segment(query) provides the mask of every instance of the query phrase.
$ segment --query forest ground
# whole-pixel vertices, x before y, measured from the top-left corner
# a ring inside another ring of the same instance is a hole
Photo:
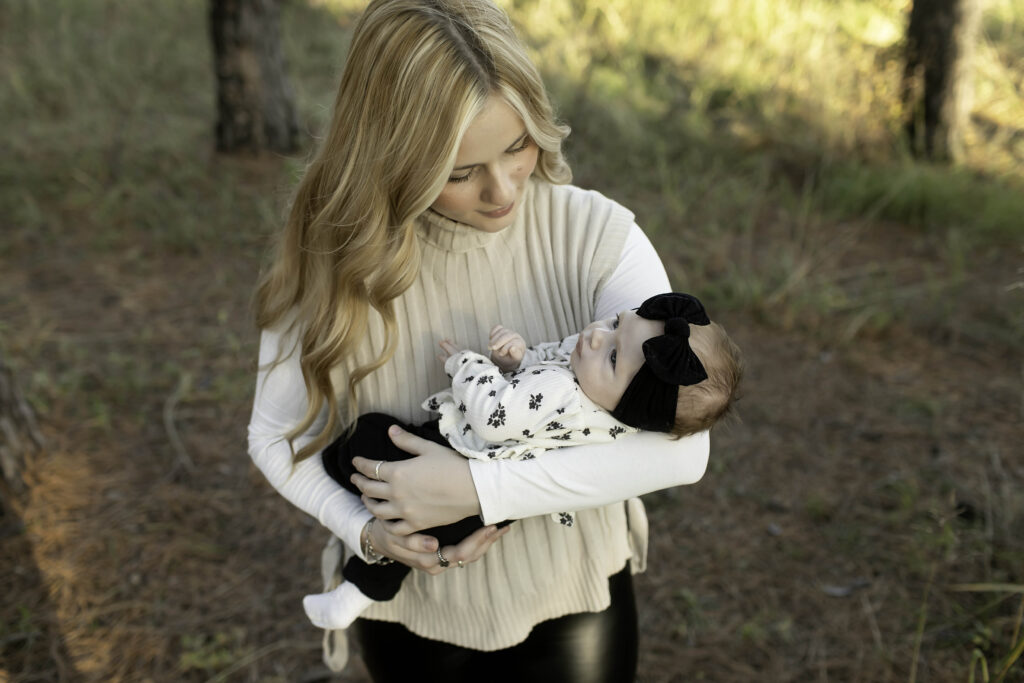
[[[634,209],[663,257],[676,287],[700,293],[746,353],[747,369],[739,423],[715,431],[709,469],[700,483],[645,496],[651,522],[649,570],[636,578],[641,634],[640,681],[938,681],[982,680],[982,664],[994,679],[1021,639],[1024,604],[1024,354],[1024,252],[1018,213],[993,219],[989,207],[1019,207],[1021,178],[893,164],[870,172],[895,184],[859,210],[831,211],[833,162],[762,136],[735,152],[742,127],[733,121],[696,129],[639,130],[665,138],[648,148],[605,98],[600,72],[579,91],[555,83],[574,131],[569,150],[580,185],[599,189]],[[39,417],[48,446],[28,462],[26,495],[6,492],[0,535],[0,681],[313,681],[322,676],[318,634],[301,613],[301,595],[317,589],[324,530],[274,493],[244,453],[257,341],[248,298],[302,162],[280,158],[229,159],[212,154],[211,99],[177,91],[207,65],[184,49],[144,51],[136,62],[112,61],[87,36],[58,69],[23,58],[24,78],[0,102],[24,134],[8,136],[0,187],[0,341]],[[95,18],[123,31],[119,40],[159,43],[202,30],[203,3],[183,3],[183,12],[111,2],[61,5],[75,21],[38,23],[33,30],[73,31]],[[77,66],[150,69],[146,85],[129,94],[93,86]],[[314,48],[351,24],[296,3],[292,19]],[[320,117],[330,78],[309,68],[299,85],[306,120]],[[26,5],[0,17],[14,25],[38,19]],[[342,680],[366,681],[357,654]],[[1022,142],[1009,131],[1005,150],[1020,161]],[[149,39],[129,30],[143,19],[154,23]],[[76,72],[76,90],[49,87]],[[910,195],[920,202],[904,212],[893,198]],[[1019,659],[1003,680],[1024,681]],[[622,135],[632,143],[599,155]],[[39,41],[58,56],[65,42]],[[670,110],[659,121],[691,120]]]

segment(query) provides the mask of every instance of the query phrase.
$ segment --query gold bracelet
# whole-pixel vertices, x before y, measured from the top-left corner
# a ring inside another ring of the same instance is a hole
[[[372,517],[366,523],[363,528],[365,535],[365,539],[363,542],[363,553],[366,563],[372,565],[384,565],[391,564],[394,560],[376,552],[372,544],[370,533],[373,523],[377,518]]]

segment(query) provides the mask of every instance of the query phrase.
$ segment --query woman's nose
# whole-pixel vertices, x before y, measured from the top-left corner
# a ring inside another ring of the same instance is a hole
[[[511,176],[505,168],[499,167],[490,174],[490,181],[486,186],[483,200],[500,208],[506,206],[514,200],[515,196],[515,185]]]

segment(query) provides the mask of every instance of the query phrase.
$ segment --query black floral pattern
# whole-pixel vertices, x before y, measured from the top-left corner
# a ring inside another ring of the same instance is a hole
[[[556,421],[551,421],[553,422],[548,423],[546,427],[546,431],[555,431],[560,430],[564,428],[562,424]]]
[[[609,429],[609,434],[614,440],[620,434],[625,433],[626,429],[620,426],[615,426]]]
[[[504,407],[499,403],[497,407],[488,418],[488,426],[497,427],[504,425],[506,418],[506,412]]]
[[[437,411],[439,407],[439,403],[436,397],[430,397],[428,404],[428,409],[431,411]]]
[[[472,382],[475,378],[475,376],[469,376],[465,378],[464,377],[463,383],[467,383]]]
[[[529,409],[534,410],[538,410],[543,400],[543,394],[539,393],[535,394],[531,394],[529,404]]]
[[[582,429],[582,434],[585,436],[589,436],[591,432],[589,428],[589,427]]]
[[[496,390],[491,390],[488,395],[489,397],[493,397],[496,396]]]
[[[492,375],[483,375],[478,378],[477,383],[478,385],[482,385],[492,383],[494,379]]]
[[[574,518],[572,514],[567,512],[559,512],[559,520],[560,524],[571,528],[574,524]]]
[[[466,411],[466,406],[464,402],[460,402],[458,409],[461,413],[465,413]]]
[[[463,436],[473,430],[469,424],[464,425],[462,431]]]

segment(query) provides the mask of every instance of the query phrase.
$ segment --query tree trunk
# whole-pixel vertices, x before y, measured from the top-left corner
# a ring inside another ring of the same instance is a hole
[[[937,161],[958,161],[962,159],[964,130],[969,118],[973,91],[971,66],[981,19],[981,0],[914,0],[907,32],[906,61],[903,79],[903,104],[906,115],[906,129],[913,153]]]
[[[0,477],[5,485],[0,491],[0,509],[3,502],[3,489],[9,489],[19,494],[25,487],[22,477],[26,457],[32,452],[43,447],[43,440],[36,424],[33,412],[21,394],[11,371],[7,366],[0,352]]]
[[[224,152],[268,150],[283,153],[295,152],[297,148],[298,131],[293,92],[287,76],[281,45],[280,14],[279,0],[211,0],[210,19],[217,83],[218,120],[216,128],[217,149]]]

